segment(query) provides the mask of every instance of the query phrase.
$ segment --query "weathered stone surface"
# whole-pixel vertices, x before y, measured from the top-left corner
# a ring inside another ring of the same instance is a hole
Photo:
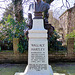
[[[28,64],[24,72],[25,73],[15,73],[15,75],[53,75],[53,72],[51,67],[48,63],[48,45],[47,34],[47,30],[44,29],[44,23],[43,19],[39,18],[41,19],[35,18],[33,20],[33,26],[31,30],[29,30],[29,36],[28,34],[29,39],[28,44]]]
[[[52,74],[55,75],[64,75],[66,74],[57,73]]]
[[[15,54],[12,52],[0,52],[0,63],[27,63],[28,61],[28,55],[25,53],[17,55],[13,55]],[[69,61],[75,61],[75,53],[73,53],[73,55],[69,57],[68,58],[68,54],[66,53],[60,54],[62,53],[51,53],[53,54],[49,54],[48,57],[49,62],[57,62],[55,61],[59,62],[60,59],[60,62]]]
[[[74,30],[75,30],[75,6],[71,8],[64,12],[59,18],[60,18],[59,23],[60,23],[59,26],[61,28],[63,28],[63,32],[62,30],[63,34],[63,40],[66,40],[66,37],[65,36]]]
[[[68,56],[73,56],[74,50],[74,38],[68,38],[67,44]]]
[[[19,42],[19,38],[13,38],[13,48],[15,56],[17,54],[19,54],[18,47]]]

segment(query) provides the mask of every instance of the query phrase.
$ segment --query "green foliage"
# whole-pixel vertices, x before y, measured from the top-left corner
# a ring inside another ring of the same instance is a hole
[[[61,37],[55,32],[57,31],[54,31],[53,35],[49,37],[48,44],[49,51],[55,51],[64,50],[67,49],[62,46],[62,42],[57,40],[58,39]]]
[[[74,53],[75,51],[75,39],[74,41]]]
[[[19,39],[19,41],[18,48],[19,46],[18,50],[21,54],[22,53],[26,50],[28,50],[28,42],[26,38],[24,37],[23,39],[23,37]]]
[[[75,30],[72,31],[72,32],[66,35],[67,38],[75,38]]]
[[[1,45],[0,47],[0,52],[1,50]]]
[[[75,38],[75,31],[74,29],[72,32],[66,35],[67,40],[69,38]],[[75,39],[74,40],[74,52],[75,50]]]
[[[75,30],[72,31],[72,32],[66,35],[67,40],[69,38],[74,38],[74,52],[75,50]]]
[[[14,12],[13,9],[14,11],[13,4],[11,2],[7,8],[6,7],[4,14],[3,12],[3,17],[6,16],[4,17],[8,17],[9,13],[14,19],[14,14],[13,16]]]
[[[9,43],[13,41],[13,38],[19,38],[23,40],[20,40],[19,47],[18,51],[19,50],[22,54],[21,49],[23,50],[24,49],[24,45],[25,45],[24,41],[27,43],[27,39],[25,39],[24,34],[24,30],[26,23],[25,21],[20,22],[20,23],[14,20],[11,16],[12,15],[8,15],[8,17],[3,18],[3,20],[0,25],[1,25],[2,29],[1,27],[0,39],[4,41],[2,42],[7,41],[8,41],[8,47],[11,45]],[[25,47],[27,47],[27,44],[26,45]],[[23,44],[23,49],[22,47]],[[25,48],[25,49],[26,49],[27,48]]]
[[[19,38],[20,36],[24,36],[24,31],[23,31],[25,27],[26,24],[25,21],[21,22],[20,23],[15,21],[11,16],[12,15],[7,15],[9,16],[5,19],[4,17],[3,21],[4,19],[4,24],[0,24],[2,25],[1,32],[0,36],[4,36],[6,39],[6,37],[10,39],[8,40],[12,40],[14,38]]]

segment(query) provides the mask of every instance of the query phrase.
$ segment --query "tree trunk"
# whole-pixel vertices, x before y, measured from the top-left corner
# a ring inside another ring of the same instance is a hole
[[[12,0],[12,1],[14,5],[15,16],[17,21],[20,22],[23,20],[23,9],[22,4],[22,0]]]

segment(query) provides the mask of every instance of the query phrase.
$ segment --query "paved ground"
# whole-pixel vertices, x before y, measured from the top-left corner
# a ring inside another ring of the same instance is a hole
[[[51,63],[54,74],[55,75],[65,75],[63,74],[68,75],[75,75],[75,63]],[[16,71],[17,72],[24,72],[26,65],[27,64],[0,64],[0,75],[14,75]]]

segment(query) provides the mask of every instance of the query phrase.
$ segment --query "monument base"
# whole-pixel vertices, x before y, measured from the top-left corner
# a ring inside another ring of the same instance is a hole
[[[48,71],[41,71],[43,72],[39,71],[38,72],[34,71],[30,71],[28,68],[28,66],[26,67],[25,72],[22,73],[16,72],[15,75],[53,75],[53,72],[51,66],[49,65],[48,67]]]
[[[65,74],[53,73],[53,75],[65,75]]]

